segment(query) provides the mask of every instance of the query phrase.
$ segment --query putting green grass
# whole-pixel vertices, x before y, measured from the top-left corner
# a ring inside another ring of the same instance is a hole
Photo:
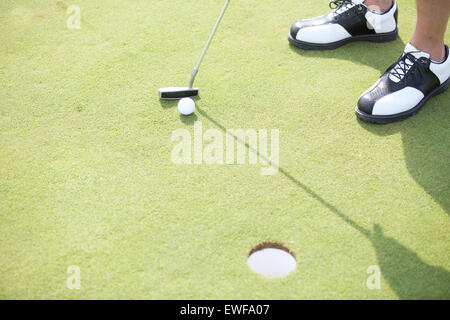
[[[0,6],[0,265],[0,298],[17,299],[126,299],[395,299],[450,298],[449,147],[450,91],[431,99],[418,115],[400,123],[383,126],[362,123],[353,116],[356,100],[401,53],[413,32],[416,18],[414,0],[399,0],[400,38],[391,44],[353,43],[334,51],[320,52],[301,51],[289,46],[286,35],[294,20],[327,13],[327,0],[232,1],[196,80],[201,94],[195,116],[181,118],[174,102],[159,102],[158,87],[184,86],[223,3],[218,0],[127,0],[65,1],[47,0],[2,0]],[[216,165],[176,165],[170,158],[176,143],[171,140],[173,131],[186,128],[193,136],[195,120],[201,122],[204,132],[209,129],[279,129],[280,172],[271,176],[260,175],[261,164]],[[282,243],[295,253],[299,267],[286,278],[267,280],[251,272],[245,261],[252,247],[266,241]],[[68,267],[74,265],[81,269],[81,290],[69,290],[66,285]],[[70,4],[81,7],[81,29],[69,30],[66,26]],[[380,290],[367,289],[368,267],[378,265],[382,273]],[[450,31],[445,40],[450,44]]]

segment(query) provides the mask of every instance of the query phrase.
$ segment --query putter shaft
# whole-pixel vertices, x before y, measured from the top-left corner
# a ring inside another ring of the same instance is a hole
[[[189,88],[193,88],[193,85],[201,63],[209,47],[212,40],[221,21],[226,10],[230,0],[226,0],[224,5],[214,26],[212,32],[211,32],[204,48],[197,63],[192,72],[191,78],[189,84]]]

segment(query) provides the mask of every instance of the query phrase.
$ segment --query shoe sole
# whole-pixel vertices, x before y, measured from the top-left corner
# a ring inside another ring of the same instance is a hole
[[[295,39],[288,33],[288,39],[291,44],[299,48],[307,50],[330,50],[338,48],[342,46],[351,42],[360,41],[365,41],[378,42],[380,43],[385,42],[389,42],[397,39],[398,35],[398,28],[392,32],[388,33],[377,34],[363,35],[354,36],[336,42],[324,44],[317,44],[313,43],[305,42]]]
[[[416,115],[429,99],[446,91],[450,86],[450,77],[448,80],[438,87],[432,91],[420,101],[418,105],[411,109],[407,111],[393,115],[386,116],[372,115],[366,113],[360,110],[356,106],[356,116],[360,119],[367,122],[379,124],[387,124],[391,123],[405,120],[410,117]]]

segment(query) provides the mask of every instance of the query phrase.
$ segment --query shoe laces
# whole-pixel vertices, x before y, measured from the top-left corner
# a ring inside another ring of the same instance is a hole
[[[393,64],[390,68],[391,69],[389,78],[393,81],[397,83],[404,79],[406,75],[413,66],[417,63],[419,59],[415,57],[412,53],[420,53],[420,51],[414,51],[416,52],[412,52],[405,53],[401,56],[397,62]]]
[[[334,0],[329,3],[329,7],[334,10],[335,15],[336,14],[339,14],[356,5],[350,0]]]

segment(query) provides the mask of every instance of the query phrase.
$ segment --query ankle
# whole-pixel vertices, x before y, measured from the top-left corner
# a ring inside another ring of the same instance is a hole
[[[418,39],[415,37],[411,40],[411,44],[418,49],[425,52],[430,54],[430,58],[431,60],[437,62],[443,62],[446,56],[446,52],[445,45],[443,41],[430,41],[430,39]]]
[[[364,3],[370,10],[381,13],[387,12],[392,6],[393,4],[393,0],[365,0]]]

